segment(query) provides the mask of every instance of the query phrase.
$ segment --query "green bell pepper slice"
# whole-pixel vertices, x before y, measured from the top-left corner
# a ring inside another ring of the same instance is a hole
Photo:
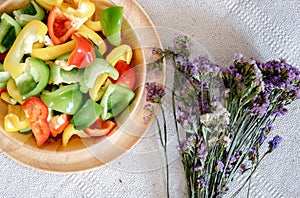
[[[51,74],[54,86],[62,83],[70,84],[74,83],[78,83],[81,79],[83,75],[83,69],[73,68],[72,70],[68,71],[65,70],[60,67],[57,63],[53,63],[51,67]],[[66,53],[57,58],[57,60],[63,60],[67,61],[68,57],[69,57],[70,53]]]
[[[100,104],[103,108],[103,112],[101,115],[102,120],[107,120],[112,118],[116,116],[127,108],[134,98],[135,97],[135,93],[130,89],[122,85],[118,84],[109,84],[101,100]]]
[[[74,125],[77,130],[82,130],[89,127],[90,126],[97,120],[103,111],[103,107],[98,104],[97,103],[90,99],[88,99],[80,109],[74,116],[71,121],[71,124],[75,124]]]
[[[44,103],[50,108],[54,110],[59,112],[68,114],[73,115],[79,110],[82,104],[83,98],[83,94],[80,92],[78,84],[72,84],[70,85],[62,86],[56,90],[51,92],[44,92],[41,94],[41,98]]]
[[[43,20],[45,16],[45,12],[43,8],[37,4],[34,0],[31,0],[30,3],[18,10],[13,11],[13,15],[14,15],[17,22],[23,27],[28,23],[33,20],[37,20],[41,21]]]
[[[11,76],[9,72],[4,71],[3,66],[2,62],[1,64],[0,62],[0,89],[6,87],[7,83]]]
[[[102,28],[103,33],[104,35],[112,45],[117,46],[121,44],[121,30],[123,14],[123,7],[117,6],[113,7],[110,7],[101,11],[100,12],[100,21]]]
[[[20,32],[21,31],[21,27],[12,17],[5,13],[4,12],[1,16],[0,31],[0,53],[4,53],[5,52],[11,47],[17,36]]]
[[[80,89],[83,93],[87,93],[89,89],[93,87],[99,75],[104,73],[111,77],[111,78],[115,80],[118,79],[119,75],[118,71],[108,62],[105,60],[100,58],[96,58],[90,66],[86,67],[84,71],[83,76],[80,81]]]
[[[49,67],[41,60],[42,59],[29,57],[30,58],[27,58],[25,62],[26,66],[24,72],[19,76],[15,79],[16,84],[22,100],[25,100],[30,97],[35,96],[42,92],[43,90],[48,84],[50,76],[50,72]]]

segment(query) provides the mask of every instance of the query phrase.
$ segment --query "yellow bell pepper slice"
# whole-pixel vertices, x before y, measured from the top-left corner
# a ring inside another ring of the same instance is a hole
[[[86,26],[87,25],[83,25],[78,29],[78,33],[87,38],[92,40],[98,47],[99,50],[101,54],[103,54],[107,51],[107,47],[105,43],[101,37],[101,36],[91,29]]]
[[[50,11],[54,5],[55,6],[60,7],[63,1],[64,0],[35,0],[38,4],[46,10]]]
[[[119,60],[123,60],[127,62],[127,64],[130,64],[132,57],[132,50],[130,46],[125,44],[124,44],[115,48],[107,55],[106,60],[111,64],[114,66]]]
[[[3,92],[2,94],[1,92],[1,99],[10,104],[15,104],[18,102],[12,98],[7,92]]]
[[[102,97],[107,87],[107,86],[112,82],[107,79],[107,75],[105,74],[101,74],[96,80],[94,85],[92,89],[91,87],[89,90],[89,95],[92,100],[96,102],[97,101],[99,101]]]
[[[75,129],[73,124],[69,124],[65,129],[62,135],[62,142],[63,146],[67,146],[68,143],[70,139],[73,135],[77,135],[82,138],[87,138],[91,137],[84,132],[80,130],[77,130]]]
[[[25,68],[26,64],[21,62],[21,60],[25,54],[31,53],[34,43],[38,41],[39,42],[43,42],[46,34],[47,34],[47,27],[43,22],[36,20],[32,20],[34,21],[29,22],[21,31],[18,35],[15,41],[12,46],[8,52],[3,64],[4,70],[10,72],[11,76],[15,79],[16,78],[23,73],[23,72]]]
[[[70,52],[74,50],[76,45],[76,41],[75,40],[71,40],[71,41],[59,45],[44,47],[46,48],[36,48],[32,49],[32,51],[31,56],[34,57],[39,58],[45,61],[52,60],[53,60],[65,53]]]
[[[132,57],[132,50],[130,46],[128,45],[124,44],[115,48],[107,55],[106,60],[111,64],[114,66],[119,60],[123,60],[127,62],[127,64],[130,64]],[[96,80],[94,85],[93,87],[89,89],[89,95],[92,100],[97,101],[101,99],[104,91],[105,89],[105,85],[103,88],[104,83],[105,83],[108,76],[105,74],[101,74]]]
[[[100,21],[93,21],[89,19],[84,23],[88,28],[89,28],[96,32],[101,31],[102,29],[102,27]]]
[[[25,102],[22,100],[16,84],[14,79],[10,78],[7,83],[7,91],[10,96],[19,103],[22,104]]]
[[[30,122],[26,116],[24,111],[21,105],[8,105],[8,113],[4,118],[4,127],[7,132],[14,132],[28,128],[30,126]]]
[[[76,3],[77,2],[73,2],[73,4],[64,2],[59,6],[62,11],[69,14],[72,14],[77,17],[82,18],[86,17],[89,18],[93,15],[96,9],[95,6],[95,4],[89,0],[80,0]],[[77,9],[74,9],[75,8]]]

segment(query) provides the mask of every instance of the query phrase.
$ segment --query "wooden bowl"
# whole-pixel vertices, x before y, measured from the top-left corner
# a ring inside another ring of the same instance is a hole
[[[137,87],[135,90],[136,96],[133,102],[128,109],[116,118],[118,126],[109,136],[98,138],[94,138],[82,139],[76,136],[72,137],[67,147],[63,147],[60,139],[58,139],[46,142],[43,146],[37,147],[35,140],[32,133],[25,134],[13,133],[9,133],[4,130],[3,123],[4,117],[7,113],[7,104],[0,100],[0,148],[3,153],[23,165],[45,171],[56,172],[71,172],[87,170],[93,168],[98,167],[113,160],[131,148],[143,135],[149,127],[150,123],[144,123],[143,118],[144,113],[143,108],[146,103],[145,98],[146,92],[144,86],[146,81],[155,81],[164,84],[164,70],[160,76],[152,76],[146,73],[146,64],[154,60],[151,54],[152,48],[161,46],[160,40],[150,19],[136,1],[110,0],[112,1],[93,0],[96,6],[96,11],[93,19],[98,19],[99,11],[102,9],[113,5],[124,6],[124,21],[122,27],[123,41],[128,44],[134,49],[133,53],[132,66],[134,66],[137,76]],[[20,8],[30,1],[16,1],[10,0],[0,4],[0,14],[4,12],[11,13],[11,11]]]

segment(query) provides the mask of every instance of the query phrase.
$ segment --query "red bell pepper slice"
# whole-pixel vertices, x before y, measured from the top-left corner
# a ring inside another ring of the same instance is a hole
[[[135,85],[136,81],[136,78],[134,70],[131,66],[124,61],[123,60],[119,60],[115,65],[114,67],[118,70],[119,74],[119,78],[116,80],[110,79],[112,83],[116,84],[120,84],[125,86],[129,88],[129,89],[133,89]]]
[[[50,129],[51,135],[52,137],[56,137],[58,134],[62,133],[67,126],[69,124],[72,117],[71,115],[67,114],[60,114],[62,115],[57,115],[51,118],[50,121],[49,126],[50,124]]]
[[[0,88],[0,94],[6,92],[7,92],[7,88],[5,86],[4,88]]]
[[[103,121],[100,117],[88,128],[84,129],[84,132],[90,136],[103,136],[107,135],[114,129],[116,125],[117,124],[110,120]]]
[[[3,61],[5,58],[7,54],[7,52],[3,53],[1,53],[0,56],[0,61]]]
[[[51,39],[54,44],[57,45],[65,42],[71,37],[73,33],[77,31],[72,25],[72,19],[71,19],[62,12],[58,7],[54,6],[53,7],[49,14],[47,22],[48,32]]]
[[[81,35],[77,33],[75,33],[72,35],[72,39],[76,40],[76,46],[75,48],[70,55],[68,59],[68,65],[74,65],[79,68],[84,68],[88,66],[95,60],[96,56],[93,43],[89,40]]]
[[[38,146],[40,146],[45,143],[45,141],[49,138],[50,134],[50,129],[48,121],[47,123],[48,112],[48,108],[43,102],[40,98],[35,97],[31,97],[26,100],[22,105],[26,115],[29,119],[32,130]]]

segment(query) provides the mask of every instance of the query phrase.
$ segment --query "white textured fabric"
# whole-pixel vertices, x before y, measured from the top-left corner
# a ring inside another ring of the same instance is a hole
[[[283,58],[292,64],[300,66],[300,0],[267,0],[263,1],[253,0],[171,0],[137,0],[160,30],[167,28],[173,29],[173,32],[183,32],[191,36],[202,45],[213,58],[217,64],[228,66],[236,52],[241,52],[248,57],[259,58],[264,61],[276,58]],[[136,146],[116,160],[102,167],[80,173],[68,174],[56,174],[37,171],[23,166],[0,154],[0,197],[165,197],[163,159],[154,125]],[[300,100],[289,107],[289,115],[278,120],[275,124],[275,130],[272,134],[279,134],[285,139],[278,150],[264,160],[252,181],[250,197],[260,198],[264,197],[296,198],[300,196],[300,154],[299,137]],[[184,197],[185,193],[183,172],[180,161],[175,152],[171,151],[172,156],[170,160],[171,182],[171,197]],[[240,197],[245,197],[245,192],[241,192]],[[169,35],[171,40],[174,35]],[[172,126],[168,126],[171,131]]]

